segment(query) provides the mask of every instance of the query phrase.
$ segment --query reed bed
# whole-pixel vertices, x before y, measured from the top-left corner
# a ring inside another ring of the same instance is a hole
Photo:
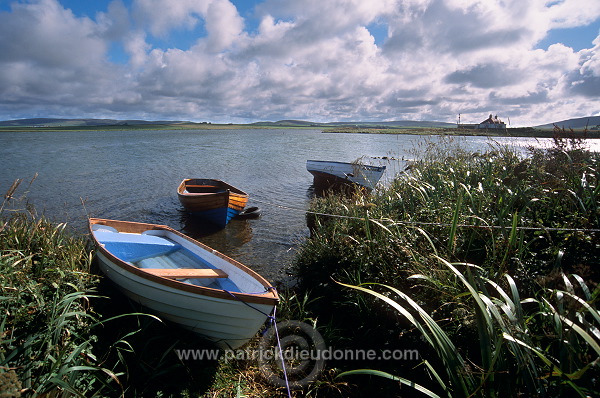
[[[341,197],[334,194],[313,200],[309,217],[312,236],[301,249],[296,264],[300,289],[310,289],[322,298],[320,316],[343,330],[353,330],[331,344],[349,344],[356,348],[416,346],[424,353],[426,372],[414,371],[415,363],[381,363],[382,369],[371,368],[370,374],[387,375],[396,382],[420,385],[426,394],[452,396],[554,396],[567,390],[580,394],[597,392],[598,320],[594,304],[598,291],[599,236],[600,155],[586,150],[584,141],[556,137],[552,147],[529,150],[525,157],[512,148],[492,142],[485,153],[465,153],[459,141],[451,139],[440,145],[425,145],[410,171],[398,175],[390,187],[372,195]],[[380,392],[381,384],[354,375],[361,389]],[[386,394],[398,387],[392,382]],[[336,364],[348,371],[348,364]],[[516,371],[519,377],[507,378]]]
[[[479,361],[474,363],[472,353],[464,353],[452,340],[448,333],[416,302],[408,295],[390,286],[383,285],[372,287],[343,285],[369,294],[387,303],[410,322],[422,335],[425,342],[435,351],[436,357],[422,360],[421,366],[432,375],[436,386],[431,389],[399,376],[375,370],[355,370],[342,373],[337,377],[344,377],[360,374],[384,377],[412,387],[428,396],[471,397],[513,396],[517,395],[547,397],[566,396],[586,397],[597,394],[598,388],[596,381],[600,356],[600,339],[597,334],[600,323],[600,315],[593,304],[594,300],[588,287],[579,276],[573,274],[570,278],[563,274],[566,290],[548,290],[533,298],[521,299],[516,283],[509,275],[505,275],[508,289],[503,288],[491,280],[480,275],[481,268],[468,264],[452,264],[440,259],[466,290],[463,294],[472,301],[471,309],[475,315],[476,328],[479,333]],[[464,273],[458,271],[457,266],[467,267]],[[393,297],[383,294],[379,290],[391,292]]]
[[[128,388],[122,383],[126,372],[125,354],[134,351],[128,340],[139,332],[139,328],[119,329],[120,334],[107,339],[106,330],[114,331],[115,321],[124,317],[150,317],[139,313],[119,314],[109,318],[97,312],[96,302],[107,299],[95,293],[100,278],[92,271],[93,257],[87,237],[75,235],[64,223],[54,223],[36,213],[26,201],[26,194],[17,194],[24,181],[16,180],[5,195],[0,207],[0,336],[0,396],[5,397],[24,397],[123,396]]]
[[[29,211],[8,212],[7,201],[12,200],[21,181],[16,181],[5,196],[0,215],[0,303],[2,314],[0,325],[0,372],[5,383],[0,388],[6,396],[74,396],[104,391],[109,384],[113,384],[117,377],[112,371],[101,366],[93,348],[93,337],[89,332],[90,328],[98,322],[98,317],[90,309],[89,303],[93,295],[88,292],[97,283],[97,277],[89,272],[92,257],[85,239],[75,237],[67,232],[65,224],[53,224]]]

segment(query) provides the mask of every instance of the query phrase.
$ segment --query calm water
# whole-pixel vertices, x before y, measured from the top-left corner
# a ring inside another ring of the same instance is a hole
[[[36,209],[56,221],[66,221],[77,230],[85,231],[86,212],[95,217],[165,224],[181,231],[257,270],[273,283],[284,281],[298,244],[308,236],[304,213],[311,196],[312,177],[306,170],[306,159],[349,161],[362,157],[366,163],[388,165],[384,179],[390,179],[398,171],[398,164],[381,158],[413,158],[415,149],[421,147],[427,142],[436,142],[440,138],[405,135],[327,134],[317,130],[278,130],[101,131],[48,133],[44,132],[0,133],[0,191],[3,195],[16,178],[30,179],[38,172],[38,177],[30,187],[27,197]],[[183,213],[175,191],[182,179],[191,177],[221,179],[249,193],[248,206],[259,206],[263,213],[259,219],[233,220],[225,229],[215,230]],[[459,138],[460,145],[473,151],[488,149],[490,141],[482,137]],[[510,142],[517,146],[544,145],[545,140],[507,139],[498,142]],[[23,193],[27,186],[24,182],[18,192]]]

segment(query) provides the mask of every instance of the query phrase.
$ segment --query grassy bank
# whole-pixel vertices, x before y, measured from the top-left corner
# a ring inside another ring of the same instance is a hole
[[[420,350],[420,361],[341,362],[329,364],[344,370],[368,368],[386,373],[367,371],[348,373],[343,379],[357,385],[356,393],[399,393],[398,385],[407,379],[419,384],[432,395],[461,396],[545,396],[598,394],[599,318],[595,309],[600,255],[600,156],[586,150],[585,141],[557,136],[553,148],[531,149],[527,158],[521,158],[513,149],[492,144],[486,154],[463,152],[459,140],[448,139],[444,145],[424,146],[414,167],[385,190],[375,195],[330,196],[313,201],[308,221],[313,235],[303,246],[296,263],[300,289],[320,298],[320,304],[311,308],[334,347],[381,350],[410,347]],[[387,381],[374,380],[374,374],[387,376]]]
[[[94,336],[89,330],[100,321],[89,305],[94,295],[89,291],[96,285],[98,278],[89,272],[92,258],[85,239],[74,237],[65,231],[65,224],[52,224],[34,215],[32,211],[8,212],[4,207],[18,188],[18,180],[9,191],[0,208],[0,304],[2,315],[0,323],[0,390],[4,397],[33,396],[57,396],[85,394],[119,390],[114,380],[118,377],[111,369],[104,367],[97,351],[93,349]]]
[[[484,129],[442,128],[418,127],[395,127],[377,128],[355,127],[346,127],[336,128],[326,128],[322,132],[331,133],[346,133],[369,134],[406,134],[426,136],[429,135],[452,136],[474,136],[497,137],[520,137],[543,138],[552,138],[556,135],[556,131],[551,129],[542,129],[530,127],[520,128],[507,128],[506,130]],[[570,130],[568,133],[571,137],[579,139],[596,139],[600,138],[600,131],[594,130],[578,129],[576,130]]]
[[[17,179],[0,204],[0,344],[0,397],[47,397],[196,396],[211,389],[221,365],[216,360],[198,361],[183,364],[174,353],[176,348],[204,348],[196,336],[179,330],[146,313],[123,297],[110,283],[99,276],[88,237],[74,234],[66,224],[53,223],[35,213],[22,194],[24,183]]]
[[[469,129],[450,127],[442,127],[420,126],[416,123],[412,126],[378,126],[372,123],[353,126],[334,126],[328,123],[319,123],[297,122],[260,122],[248,124],[224,124],[180,122],[168,123],[144,123],[140,124],[130,123],[91,125],[79,124],[69,125],[17,126],[0,126],[0,132],[51,132],[106,131],[167,130],[171,131],[184,130],[242,130],[267,129],[271,130],[288,129],[320,129],[325,133],[383,134],[391,134],[457,136],[515,137],[550,138],[556,136],[556,129],[543,129],[530,127],[516,128],[509,128],[505,130],[483,129]],[[600,139],[600,131],[596,130],[580,129],[571,130],[567,131],[561,131],[577,139]]]
[[[36,127],[22,126],[0,127],[0,132],[61,132],[66,131],[70,132],[87,131],[132,131],[141,130],[145,131],[150,130],[206,130],[223,130],[246,129],[258,129],[271,128],[276,129],[281,127],[256,126],[252,125],[222,124],[183,123],[174,123],[172,124],[136,124],[126,125],[121,124],[113,125],[101,125],[83,126],[79,125],[73,126],[58,126]]]

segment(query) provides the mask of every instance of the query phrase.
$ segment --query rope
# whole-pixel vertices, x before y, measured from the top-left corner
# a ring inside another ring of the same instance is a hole
[[[282,348],[278,330],[277,326],[276,315],[276,305],[273,310],[273,315],[269,315],[257,308],[242,300],[235,295],[231,292],[227,290],[223,289],[223,291],[227,293],[240,302],[266,316],[270,321],[274,328],[281,360],[284,377],[288,398],[292,398],[289,383],[287,372],[285,365],[285,361]],[[265,291],[276,290],[273,286],[266,288]]]
[[[387,219],[376,219],[365,217],[359,217],[333,214],[310,211],[305,209],[272,203],[271,203],[257,199],[252,200],[271,206],[287,210],[292,210],[320,216],[356,220],[368,220],[372,222],[391,222],[394,224],[413,226],[427,226],[450,227],[454,224],[448,223],[420,222],[418,221],[399,221]],[[578,232],[600,232],[600,229],[568,228],[562,228],[546,227],[542,226],[538,227],[516,226],[517,230],[551,231]],[[506,229],[511,230],[513,226],[482,225],[456,224],[457,227],[465,228],[488,229]]]
[[[242,300],[236,296],[230,291],[223,289],[223,291],[227,293],[235,299],[241,302],[247,306],[255,310],[264,315],[269,319],[273,320],[274,318],[270,315],[253,306]]]
[[[282,348],[276,321],[275,322],[276,307],[274,307],[273,313],[272,322],[274,326],[277,342],[281,360],[283,373],[286,386],[286,390],[288,395],[288,398],[292,398],[289,383],[287,372],[285,365],[285,361]]]

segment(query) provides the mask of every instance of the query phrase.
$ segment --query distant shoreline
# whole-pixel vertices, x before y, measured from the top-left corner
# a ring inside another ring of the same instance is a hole
[[[527,127],[525,128],[508,128],[505,130],[483,129],[434,128],[417,128],[371,129],[349,128],[324,130],[324,132],[331,133],[349,133],[372,134],[403,134],[426,135],[472,136],[505,137],[553,138],[557,134],[552,130],[547,130]],[[581,129],[561,131],[559,135],[563,138],[586,139],[600,139],[600,130],[585,131]]]
[[[305,129],[316,130],[321,129],[323,133],[385,134],[434,135],[509,137],[551,138],[555,136],[555,132],[550,129],[541,129],[529,127],[519,128],[508,128],[504,130],[482,129],[468,129],[425,127],[367,127],[355,126],[334,127],[315,124],[309,125],[263,124],[259,123],[249,124],[221,124],[199,123],[175,123],[171,124],[125,124],[82,126],[0,126],[0,132],[30,132],[34,131],[55,132],[105,131],[152,130],[223,130],[246,129],[272,129],[276,130],[285,129]],[[590,130],[586,132],[582,129],[562,131],[560,135],[564,138],[589,139],[600,139],[600,130]]]

